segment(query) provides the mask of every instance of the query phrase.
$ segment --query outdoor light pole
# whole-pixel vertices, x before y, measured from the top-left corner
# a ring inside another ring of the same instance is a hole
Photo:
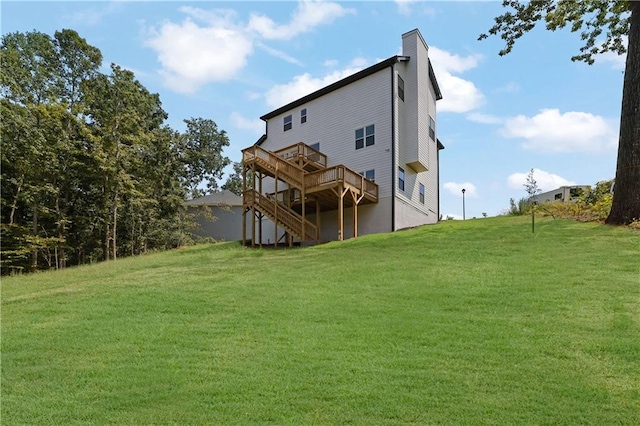
[[[465,193],[466,191],[463,187],[462,191],[463,205],[463,220],[465,220]]]

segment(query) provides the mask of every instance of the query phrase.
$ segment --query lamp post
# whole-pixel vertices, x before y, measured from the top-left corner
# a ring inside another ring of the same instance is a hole
[[[463,220],[465,220],[465,193],[466,191],[463,187],[462,191],[463,207]]]

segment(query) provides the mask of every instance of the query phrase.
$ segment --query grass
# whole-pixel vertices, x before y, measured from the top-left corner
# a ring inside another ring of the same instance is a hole
[[[1,416],[2,424],[295,424],[640,424],[640,233],[629,229],[551,219],[538,219],[534,235],[527,217],[504,217],[464,221],[448,221],[435,226],[298,249],[276,250],[244,249],[236,243],[207,245],[55,272],[2,279],[2,363]]]

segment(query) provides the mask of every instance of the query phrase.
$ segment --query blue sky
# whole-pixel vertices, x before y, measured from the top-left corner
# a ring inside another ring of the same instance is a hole
[[[105,73],[112,62],[131,70],[150,91],[159,93],[173,129],[184,130],[182,119],[200,117],[212,119],[227,132],[232,145],[224,151],[233,161],[240,161],[240,150],[254,143],[265,130],[260,116],[284,104],[379,61],[400,53],[402,34],[418,27],[430,48],[429,53],[444,99],[438,102],[438,136],[446,148],[441,153],[441,213],[455,217],[462,217],[462,187],[466,188],[466,218],[496,215],[508,207],[510,198],[525,197],[524,180],[531,167],[542,191],[570,184],[594,184],[600,180],[614,178],[625,57],[604,54],[591,66],[569,60],[581,47],[579,36],[566,30],[553,33],[538,27],[518,41],[512,53],[504,57],[497,56],[503,44],[497,36],[478,42],[478,35],[491,27],[494,17],[504,12],[500,2],[377,1],[373,2],[286,1],[272,2],[129,2],[27,2],[1,1],[1,33],[36,30],[53,35],[54,31],[69,27],[103,52]]]

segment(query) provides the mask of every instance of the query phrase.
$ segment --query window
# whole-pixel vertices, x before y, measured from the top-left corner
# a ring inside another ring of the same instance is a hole
[[[370,125],[363,128],[357,129],[355,132],[356,149],[360,149],[366,146],[370,146],[375,144],[375,125]]]
[[[303,124],[307,122],[307,110],[306,108],[301,110],[301,124]]]
[[[317,143],[312,144],[309,146],[317,151],[321,150],[320,149],[320,144],[319,142]]]
[[[284,131],[288,131],[288,130],[292,129],[292,115],[289,115],[284,117]]]
[[[360,172],[360,174],[370,181],[375,182],[375,170],[368,170],[364,172]]]
[[[429,116],[429,135],[431,139],[435,141],[435,122],[431,116]]]
[[[421,182],[419,185],[419,197],[420,203],[424,204],[425,202],[425,187]]]
[[[560,193],[554,195],[554,200],[562,200],[562,194]]]
[[[400,166],[398,169],[398,186],[400,190],[404,191],[405,187],[405,171]]]
[[[580,197],[583,193],[583,189],[581,188],[570,188],[570,198],[573,199]]]
[[[399,75],[398,77],[398,95],[401,100],[404,101],[404,81]]]

